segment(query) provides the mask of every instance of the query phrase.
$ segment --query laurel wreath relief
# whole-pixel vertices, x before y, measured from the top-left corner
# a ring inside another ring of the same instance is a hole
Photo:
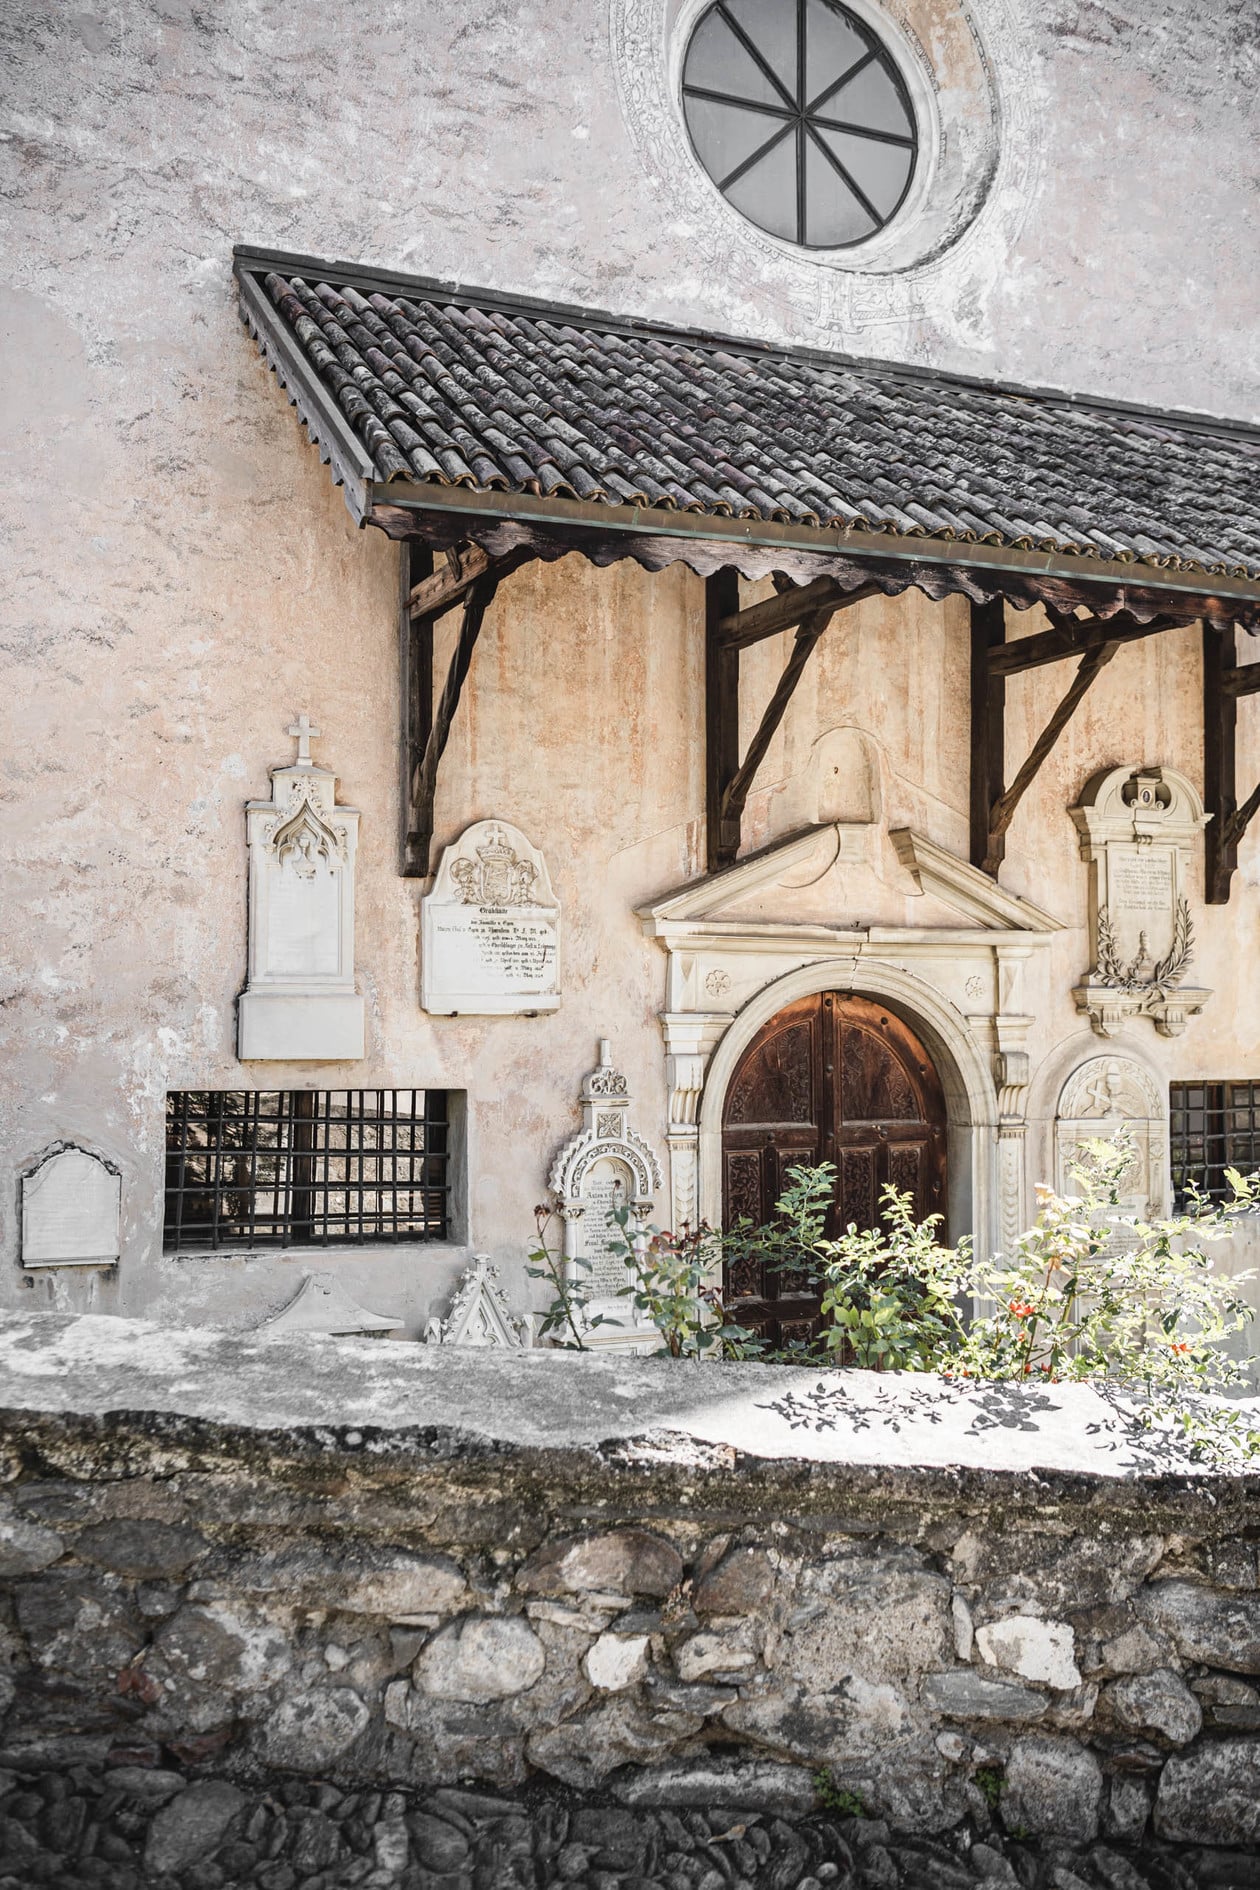
[[[1149,960],[1146,932],[1140,933],[1137,953],[1127,965],[1119,957],[1113,925],[1107,907],[1101,907],[1098,918],[1098,946],[1096,974],[1103,984],[1142,997],[1147,1005],[1162,1001],[1169,989],[1179,984],[1192,960],[1194,935],[1188,899],[1181,897],[1177,903],[1170,952],[1146,974],[1142,969]]]

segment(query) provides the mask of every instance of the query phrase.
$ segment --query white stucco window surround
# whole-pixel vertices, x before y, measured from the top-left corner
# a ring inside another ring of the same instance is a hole
[[[975,13],[1004,14],[999,0],[956,0],[944,8],[930,0],[844,0],[845,7],[878,39],[900,76],[912,106],[918,139],[916,168],[904,200],[884,228],[848,247],[808,249],[758,228],[724,196],[697,156],[684,114],[683,75],[689,44],[713,0],[612,0],[613,42],[623,107],[645,163],[706,257],[721,257],[726,274],[764,276],[768,264],[782,287],[804,293],[822,270],[869,275],[905,271],[927,263],[955,242],[976,218],[998,175],[1002,143],[1012,115]]]

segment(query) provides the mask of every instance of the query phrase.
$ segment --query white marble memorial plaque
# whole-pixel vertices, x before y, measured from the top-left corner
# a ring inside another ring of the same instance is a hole
[[[304,714],[290,728],[300,751],[291,766],[272,769],[272,799],[247,804],[247,837],[250,857],[248,982],[238,1004],[238,1056],[243,1060],[341,1061],[364,1055],[364,1001],[354,988],[354,881],[359,813],[335,801],[336,775],[312,762],[309,743],[321,733]]]
[[[67,1265],[112,1265],[119,1259],[120,1175],[99,1158],[73,1146],[52,1153],[22,1179],[22,1264],[27,1267]]]
[[[470,827],[442,856],[433,889],[422,904],[422,1005],[435,1014],[527,1014],[555,1010],[559,1004],[560,913],[542,855],[520,831],[503,821],[486,821]]]
[[[582,1128],[558,1153],[550,1174],[550,1188],[565,1224],[565,1254],[572,1284],[585,1301],[589,1324],[589,1345],[653,1351],[659,1341],[654,1327],[623,1290],[634,1279],[625,1259],[626,1246],[648,1239],[647,1227],[654,1200],[663,1183],[655,1153],[629,1125],[630,1096],[626,1076],[612,1065],[609,1040],[601,1040],[599,1064],[585,1077],[580,1094]],[[625,1229],[612,1217],[613,1209],[628,1209]]]
[[[615,1210],[628,1208],[632,1196],[633,1178],[625,1163],[605,1157],[593,1163],[583,1180],[580,1197],[584,1208],[579,1233],[582,1255],[590,1264],[587,1282],[593,1295],[601,1300],[618,1296],[631,1278],[626,1265],[625,1250],[634,1229],[630,1221],[624,1231],[612,1215]]]
[[[1194,927],[1189,898],[1188,854],[1207,818],[1193,785],[1173,769],[1117,767],[1092,778],[1072,814],[1080,834],[1082,857],[1090,866],[1090,922],[1093,963],[1073,994],[1099,1036],[1112,1037],[1128,1018],[1149,1017],[1163,1035],[1178,1035],[1189,1017],[1201,1010],[1210,992],[1187,982],[1194,955]]]

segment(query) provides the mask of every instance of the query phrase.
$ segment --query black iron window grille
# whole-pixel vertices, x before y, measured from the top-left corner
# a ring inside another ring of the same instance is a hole
[[[169,1251],[358,1245],[445,1240],[448,1226],[449,1118],[445,1090],[199,1091],[168,1094],[164,1247]]]
[[[809,249],[844,248],[868,240],[895,216],[909,190],[919,154],[916,121],[904,80],[885,47],[868,25],[836,0],[718,0],[701,18],[688,45],[683,74],[683,111],[697,157],[729,202],[758,227]]]
[[[1260,1081],[1242,1080],[1175,1082],[1170,1085],[1170,1154],[1175,1205],[1180,1208],[1189,1200],[1191,1187],[1214,1200],[1228,1200],[1232,1193],[1225,1170],[1235,1168],[1247,1176],[1260,1167]]]

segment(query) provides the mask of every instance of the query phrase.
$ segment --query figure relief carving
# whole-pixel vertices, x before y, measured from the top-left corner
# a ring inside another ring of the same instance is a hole
[[[1162,1213],[1167,1196],[1167,1121],[1162,1090],[1148,1071],[1134,1059],[1115,1055],[1089,1059],[1069,1075],[1061,1092],[1055,1127],[1056,1184],[1060,1192],[1071,1194],[1074,1186],[1070,1170],[1078,1148],[1087,1141],[1114,1136],[1122,1127],[1133,1146],[1133,1158],[1120,1183],[1121,1199],[1128,1210],[1145,1217]]]

